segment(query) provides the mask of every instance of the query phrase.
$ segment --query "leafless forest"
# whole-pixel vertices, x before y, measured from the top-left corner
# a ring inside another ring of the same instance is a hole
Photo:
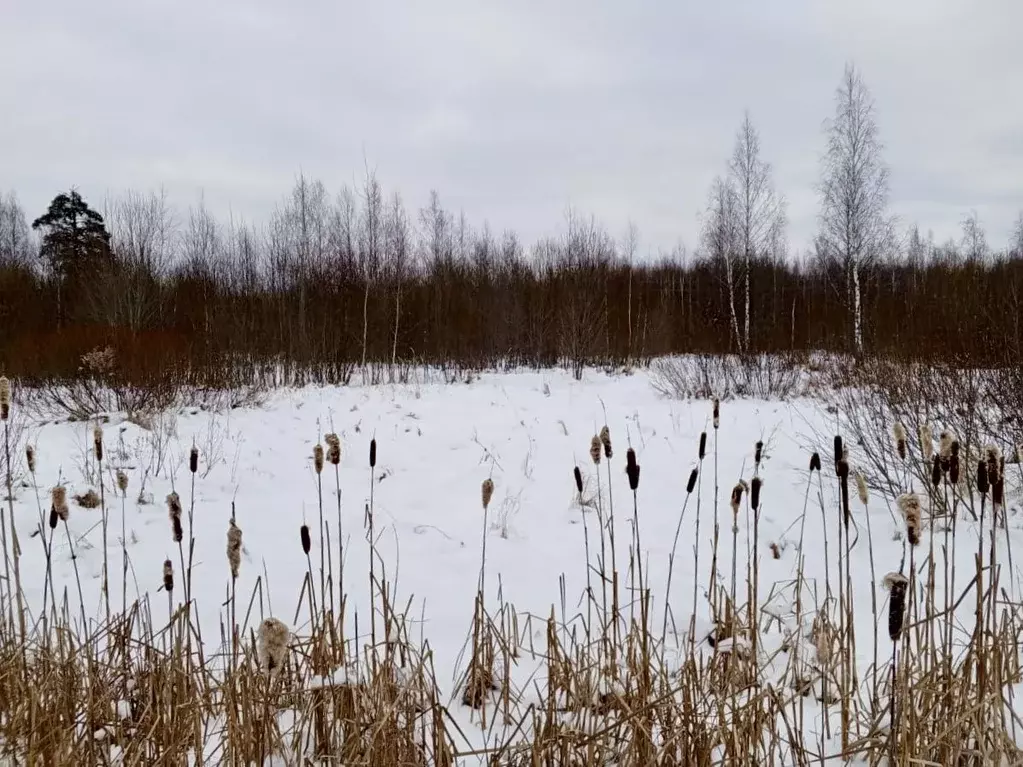
[[[965,214],[960,238],[935,243],[913,222],[898,222],[889,212],[888,176],[873,101],[858,73],[850,67],[836,90],[834,115],[823,125],[819,187],[819,232],[812,248],[795,253],[786,244],[785,202],[749,114],[737,130],[733,156],[709,191],[700,240],[654,256],[638,252],[639,232],[613,232],[585,213],[569,212],[563,222],[550,222],[560,236],[530,243],[447,209],[438,193],[417,211],[368,171],[359,187],[331,190],[312,178],[299,176],[270,219],[257,225],[219,220],[201,203],[178,209],[161,191],[130,191],[110,199],[85,201],[101,213],[108,237],[104,247],[54,255],[46,228],[31,223],[42,211],[24,211],[13,190],[0,198],[0,369],[29,383],[78,376],[85,353],[110,347],[116,352],[116,374],[135,383],[172,376],[194,385],[345,382],[355,370],[378,364],[394,375],[414,363],[459,367],[643,364],[663,354],[835,351],[986,366],[1001,366],[1020,359],[1023,279],[1023,216],[1010,242],[989,244],[977,214]]]

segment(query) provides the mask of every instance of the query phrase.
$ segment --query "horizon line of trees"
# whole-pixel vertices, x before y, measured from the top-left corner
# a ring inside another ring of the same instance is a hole
[[[692,253],[681,246],[650,260],[638,260],[639,233],[633,226],[616,238],[595,220],[569,211],[563,233],[526,246],[511,230],[497,235],[445,209],[435,191],[424,208],[411,214],[398,193],[387,194],[371,172],[357,189],[346,188],[332,198],[322,183],[301,176],[264,226],[218,221],[201,201],[180,216],[162,192],[130,192],[106,202],[102,216],[73,190],[61,194],[30,224],[14,193],[0,196],[0,370],[34,381],[81,376],[81,356],[105,345],[115,349],[123,375],[141,378],[178,373],[206,386],[236,383],[282,369],[289,381],[345,381],[357,365],[425,363],[481,367],[504,363],[538,366],[639,363],[664,354],[836,351],[993,365],[1019,364],[1023,283],[1023,215],[1005,249],[991,249],[975,213],[963,220],[961,240],[935,244],[914,226],[903,236],[888,211],[889,174],[869,92],[856,69],[848,66],[836,94],[834,117],[825,124],[826,151],[821,165],[819,230],[811,252],[794,258],[787,253],[785,199],[776,190],[750,114],[743,116],[730,162],[710,188],[699,245]]]

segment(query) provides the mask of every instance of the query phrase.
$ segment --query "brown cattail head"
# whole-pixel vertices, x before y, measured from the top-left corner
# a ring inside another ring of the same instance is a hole
[[[754,460],[755,464],[759,465],[762,459],[763,441],[759,440],[755,444],[755,449]]]
[[[707,433],[705,431],[701,433],[699,444],[698,455],[699,460],[703,460],[705,456],[706,452]]]
[[[190,452],[189,461],[189,469],[192,474],[196,473],[198,468],[199,452],[198,447],[193,445]]]
[[[713,399],[712,404],[713,428],[718,430],[720,422],[720,400],[716,395]]]
[[[182,541],[183,536],[182,524],[181,522],[182,508],[179,496],[176,492],[172,492],[166,496],[169,517],[172,525],[172,535],[173,541],[177,543]]]
[[[844,457],[844,445],[842,437],[839,435],[834,436],[834,462],[837,470],[838,463]]]
[[[901,422],[896,422],[893,427],[893,435],[898,455],[901,460],[905,461],[907,456],[908,448],[908,441],[906,429]]]
[[[734,487],[732,491],[730,504],[734,515],[738,515],[739,509],[741,504],[743,493],[746,488],[746,484],[744,480],[740,480]]]
[[[932,485],[937,489],[940,485],[942,480],[943,472],[942,461],[939,453],[933,456],[931,471],[931,477]]]
[[[319,474],[323,471],[325,453],[322,445],[318,443],[314,446],[313,453],[314,467],[317,474]]]
[[[954,440],[951,445],[948,468],[949,478],[950,482],[954,485],[958,485],[960,478],[960,444],[958,440]]]
[[[0,420],[7,421],[10,415],[11,399],[11,384],[7,377],[0,377]]]
[[[31,445],[26,445],[26,461],[29,472],[35,474],[36,467],[35,458],[35,448]]]
[[[856,471],[855,476],[858,498],[861,504],[865,506],[868,504],[868,486],[864,474],[860,471]]]
[[[754,511],[758,511],[760,503],[760,493],[762,485],[762,481],[758,476],[754,476],[751,481],[750,498],[751,505]]]
[[[997,474],[997,479],[991,482],[991,493],[992,503],[995,507],[1003,506],[1005,501],[1005,493],[1004,489],[1005,479],[1005,462],[1004,458],[1000,458]]]
[[[373,438],[370,443],[369,460],[371,468],[375,468],[377,461],[377,446],[375,438]]]
[[[303,553],[307,555],[310,553],[311,547],[311,540],[308,525],[303,524],[300,529],[300,537]]]
[[[482,507],[486,510],[488,509],[492,499],[494,491],[494,484],[491,478],[483,480],[481,487],[481,495]]]
[[[640,474],[640,466],[636,461],[634,451],[630,448],[628,452],[631,456],[627,462],[626,472],[629,483],[630,490],[635,491],[638,489]]]
[[[51,506],[48,523],[51,530],[56,528],[58,522],[59,516],[57,510]]]
[[[94,451],[96,460],[102,463],[103,457],[103,431],[101,426],[98,424],[94,427],[93,431]]]
[[[65,487],[61,485],[57,485],[51,491],[51,504],[53,509],[61,520],[66,522],[69,517],[69,508],[67,502],[67,492]]]
[[[602,456],[602,444],[598,435],[594,435],[591,440],[589,452],[591,459],[594,464],[599,464]]]
[[[604,425],[601,430],[599,435],[604,451],[605,458],[610,459],[613,457],[613,451],[609,428],[607,425]]]
[[[978,494],[985,495],[988,491],[990,487],[988,473],[988,464],[986,460],[983,459],[978,462],[976,478]]]
[[[327,445],[327,461],[333,465],[338,466],[341,460],[341,444],[339,436],[335,433],[330,433],[325,435],[324,440]]]
[[[891,641],[895,642],[899,640],[902,631],[905,609],[905,600],[909,582],[904,574],[896,572],[891,572],[884,577],[883,582],[886,588],[890,591],[889,614],[888,628]]]
[[[260,625],[257,636],[257,653],[260,666],[262,670],[269,674],[275,674],[283,664],[285,659],[290,633],[286,625],[276,618],[267,618]]]
[[[229,528],[227,534],[227,541],[226,552],[232,578],[237,579],[240,570],[240,566],[242,545],[242,530],[237,525],[233,517],[229,522]]]
[[[687,493],[692,493],[695,488],[698,476],[698,470],[695,468],[693,468],[689,477],[687,484]]]
[[[168,558],[163,565],[163,589],[168,592],[173,592],[174,584],[173,562]]]
[[[820,472],[822,464],[821,463],[821,459],[819,453],[814,452],[811,457],[809,467],[811,473],[815,471]]]
[[[579,495],[581,496],[583,492],[583,484],[582,475],[580,470],[578,466],[575,466],[573,471],[576,488]]]
[[[118,490],[126,497],[126,492],[128,488],[129,480],[128,476],[122,469],[118,469],[116,473],[116,482]]]
[[[637,463],[635,450],[631,447],[627,449],[626,457],[627,463],[627,470],[636,465]]]
[[[905,520],[907,531],[907,536],[911,545],[915,546],[920,543],[921,519],[921,507],[920,502],[916,494],[912,493],[906,493],[898,497],[897,502],[898,507]]]
[[[921,449],[924,461],[930,463],[933,455],[933,437],[931,429],[929,425],[925,423],[920,427],[919,434]]]
[[[843,523],[848,531],[851,519],[850,497],[849,490],[849,480],[850,468],[845,451],[842,458],[836,463],[836,472],[840,481],[840,496],[843,519]]]

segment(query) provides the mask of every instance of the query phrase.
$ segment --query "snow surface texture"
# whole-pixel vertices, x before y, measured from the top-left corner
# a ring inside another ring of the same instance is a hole
[[[213,414],[192,409],[163,415],[146,428],[114,417],[105,427],[106,464],[130,475],[126,521],[130,566],[128,600],[148,591],[159,606],[162,562],[178,559],[163,498],[175,487],[189,511],[188,453],[194,441],[201,454],[196,484],[194,594],[207,655],[218,652],[225,586],[230,574],[223,546],[233,503],[245,537],[237,593],[246,600],[258,578],[267,572],[273,612],[299,635],[308,630],[308,610],[293,622],[307,565],[298,536],[303,521],[311,527],[314,567],[318,567],[317,484],[312,461],[313,446],[332,430],[342,438],[341,479],[348,609],[360,613],[360,631],[366,627],[368,558],[363,516],[370,489],[369,442],[376,437],[378,454],[374,499],[380,550],[397,604],[413,599],[411,635],[430,641],[439,682],[472,746],[481,747],[488,737],[460,702],[455,680],[465,671],[465,653],[479,568],[482,529],[481,480],[494,477],[487,545],[487,599],[496,601],[497,591],[522,615],[533,614],[533,641],[542,646],[545,622],[553,604],[561,616],[559,579],[564,577],[568,614],[578,613],[586,586],[583,523],[589,524],[591,555],[597,544],[595,513],[579,508],[572,467],[580,466],[589,496],[598,491],[589,452],[590,439],[606,422],[613,438],[612,480],[620,550],[630,539],[632,497],[624,471],[626,447],[633,446],[642,468],[638,510],[655,626],[660,631],[669,557],[701,431],[708,431],[708,456],[701,479],[702,527],[697,541],[693,503],[684,516],[672,583],[670,604],[680,636],[669,630],[669,644],[683,642],[693,612],[694,546],[700,547],[696,615],[698,643],[710,632],[706,593],[713,527],[713,456],[717,447],[721,533],[719,570],[727,583],[732,549],[729,495],[738,478],[752,478],[754,443],[764,440],[760,523],[760,600],[764,614],[779,617],[760,642],[765,658],[792,632],[797,546],[805,516],[804,574],[812,610],[813,590],[823,600],[825,561],[817,478],[808,488],[808,461],[813,448],[821,451],[825,507],[837,515],[837,484],[830,468],[831,445],[813,441],[834,433],[833,418],[816,402],[771,403],[743,400],[722,402],[720,430],[711,429],[711,403],[671,401],[656,394],[646,373],[613,377],[589,371],[580,383],[561,373],[486,374],[472,383],[289,390],[273,393],[260,406]],[[50,421],[28,433],[36,449],[38,489],[48,510],[48,490],[58,482],[68,483],[69,497],[95,486],[84,478],[93,425]],[[70,521],[90,617],[99,619],[102,555],[99,511],[72,504]],[[42,604],[45,564],[41,545],[28,534],[39,525],[35,491],[27,483],[16,492],[15,513],[22,544],[22,579],[34,613]],[[860,676],[871,662],[870,572],[863,506],[852,501],[860,541],[851,552]],[[891,511],[893,502],[878,499],[869,505],[878,578],[898,568],[904,554],[903,528]],[[108,476],[110,600],[120,606],[120,505]],[[55,584],[74,594],[74,573],[65,537],[54,537]],[[960,526],[959,571],[972,572],[976,533],[968,521]],[[808,743],[823,743],[821,707],[810,702],[805,723]],[[877,584],[881,659],[888,659],[886,592]],[[741,602],[750,536],[743,521],[737,534]],[[544,664],[523,654],[513,674],[524,686]],[[334,477],[324,471],[325,510],[334,530]],[[837,574],[837,544],[831,529],[830,565]],[[601,491],[608,494],[606,466],[601,464]],[[166,435],[161,462],[156,435]],[[137,502],[145,473],[144,501]]]

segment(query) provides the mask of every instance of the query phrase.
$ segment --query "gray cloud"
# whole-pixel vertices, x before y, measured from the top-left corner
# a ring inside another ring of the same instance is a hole
[[[10,0],[0,25],[0,71],[5,71],[0,188],[16,190],[32,216],[57,192],[75,183],[90,199],[133,188],[165,187],[181,208],[193,203],[201,192],[213,210],[261,221],[302,171],[335,189],[358,180],[367,161],[388,189],[399,189],[410,206],[419,206],[434,187],[447,205],[494,229],[514,228],[527,240],[559,230],[568,206],[595,215],[618,235],[631,218],[640,227],[643,250],[671,247],[680,238],[695,247],[709,183],[725,166],[744,108],[750,108],[779,189],[789,200],[790,242],[797,250],[810,242],[816,223],[815,183],[822,135],[845,60],[855,60],[874,93],[892,175],[892,212],[941,238],[957,235],[961,217],[975,208],[995,245],[1005,242],[1022,201],[1023,61],[1013,36],[1023,22],[1023,6],[1014,0],[970,4],[941,0],[684,4],[522,0],[507,4],[438,0],[429,3],[235,0],[142,3],[117,0],[86,6],[66,0]]]

